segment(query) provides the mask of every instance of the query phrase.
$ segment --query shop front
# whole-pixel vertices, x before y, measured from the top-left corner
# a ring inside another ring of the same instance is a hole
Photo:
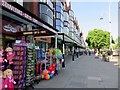
[[[3,0],[2,1],[1,8],[0,8],[2,11],[2,13],[0,13],[2,17],[2,19],[0,22],[1,23],[2,23],[0,35],[0,41],[1,39],[0,46],[0,55],[1,61],[0,63],[2,64],[0,68],[1,68],[1,74],[6,72],[6,73],[6,77],[4,79],[6,83],[5,86],[5,88],[18,88],[22,89],[29,86],[34,87],[32,86],[35,82],[36,76],[39,76],[40,79],[40,77],[41,72],[40,71],[42,67],[40,66],[41,64],[41,60],[45,59],[46,57],[46,55],[45,55],[50,43],[51,43],[51,38],[43,38],[35,39],[36,36],[47,36],[51,35],[55,36],[57,32],[57,30],[52,27],[30,12],[24,9],[23,7],[16,3],[6,2]],[[12,77],[12,80],[15,82],[10,83],[15,87],[9,87],[6,80],[9,79],[8,76]],[[7,75],[8,71],[9,72],[11,73],[10,75]],[[54,63],[53,66],[55,69]],[[13,73],[13,77],[12,75],[12,71]],[[14,80],[13,79],[14,76]]]
[[[74,56],[70,59],[74,61],[74,57],[75,53],[74,55],[76,49],[79,48],[77,49],[83,48],[80,43],[77,43],[79,42],[75,40],[70,37],[64,33],[58,33],[58,37],[60,41],[61,42],[57,44],[62,47],[63,55],[64,57],[69,55],[70,55]],[[65,67],[65,58],[64,58],[63,67]]]

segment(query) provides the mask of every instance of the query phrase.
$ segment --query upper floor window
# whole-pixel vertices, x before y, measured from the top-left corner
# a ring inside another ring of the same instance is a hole
[[[46,3],[48,1],[46,0],[39,0],[39,2],[43,2]]]
[[[63,22],[64,21],[64,17],[61,13],[61,21]]]
[[[13,0],[16,2],[22,6],[23,6],[23,0]]]
[[[65,22],[64,20],[64,27],[68,27],[68,22]]]
[[[60,20],[61,16],[60,12],[56,12],[56,18],[59,18]]]
[[[61,12],[61,7],[60,6],[56,6],[56,11]]]
[[[53,8],[53,4],[51,0],[47,0],[47,4],[49,5],[52,10]]]
[[[62,7],[61,9],[61,14],[64,14]]]
[[[60,33],[61,31],[61,26],[56,26],[56,28]]]
[[[58,19],[56,19],[56,25],[57,25],[61,26],[61,21]]]
[[[56,6],[61,6],[61,1],[60,0],[56,0]]]
[[[48,6],[41,4],[39,6],[39,13],[47,14],[49,17],[53,19],[53,12]]]
[[[74,17],[74,13],[71,9],[69,12],[69,16],[70,16]]]

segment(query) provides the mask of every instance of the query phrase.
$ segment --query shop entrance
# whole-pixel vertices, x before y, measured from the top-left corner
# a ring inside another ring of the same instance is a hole
[[[17,37],[4,36],[3,41],[3,47],[5,50],[7,46],[8,48],[8,46],[12,48],[13,48],[16,38]]]
[[[5,42],[5,46],[8,47],[6,46],[13,47],[14,46],[15,40],[6,39]]]

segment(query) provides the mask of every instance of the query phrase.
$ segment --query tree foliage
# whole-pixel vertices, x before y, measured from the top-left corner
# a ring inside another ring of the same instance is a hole
[[[96,29],[89,31],[88,35],[86,39],[86,41],[88,44],[89,48],[97,48],[98,49],[109,48],[110,44],[110,33],[109,32],[97,29]]]

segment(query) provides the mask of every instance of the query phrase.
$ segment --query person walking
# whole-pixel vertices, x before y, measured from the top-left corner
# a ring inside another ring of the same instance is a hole
[[[76,50],[76,54],[77,58],[79,58],[79,54],[78,56],[79,52],[78,47]]]
[[[91,55],[91,51],[89,49],[89,57]]]

